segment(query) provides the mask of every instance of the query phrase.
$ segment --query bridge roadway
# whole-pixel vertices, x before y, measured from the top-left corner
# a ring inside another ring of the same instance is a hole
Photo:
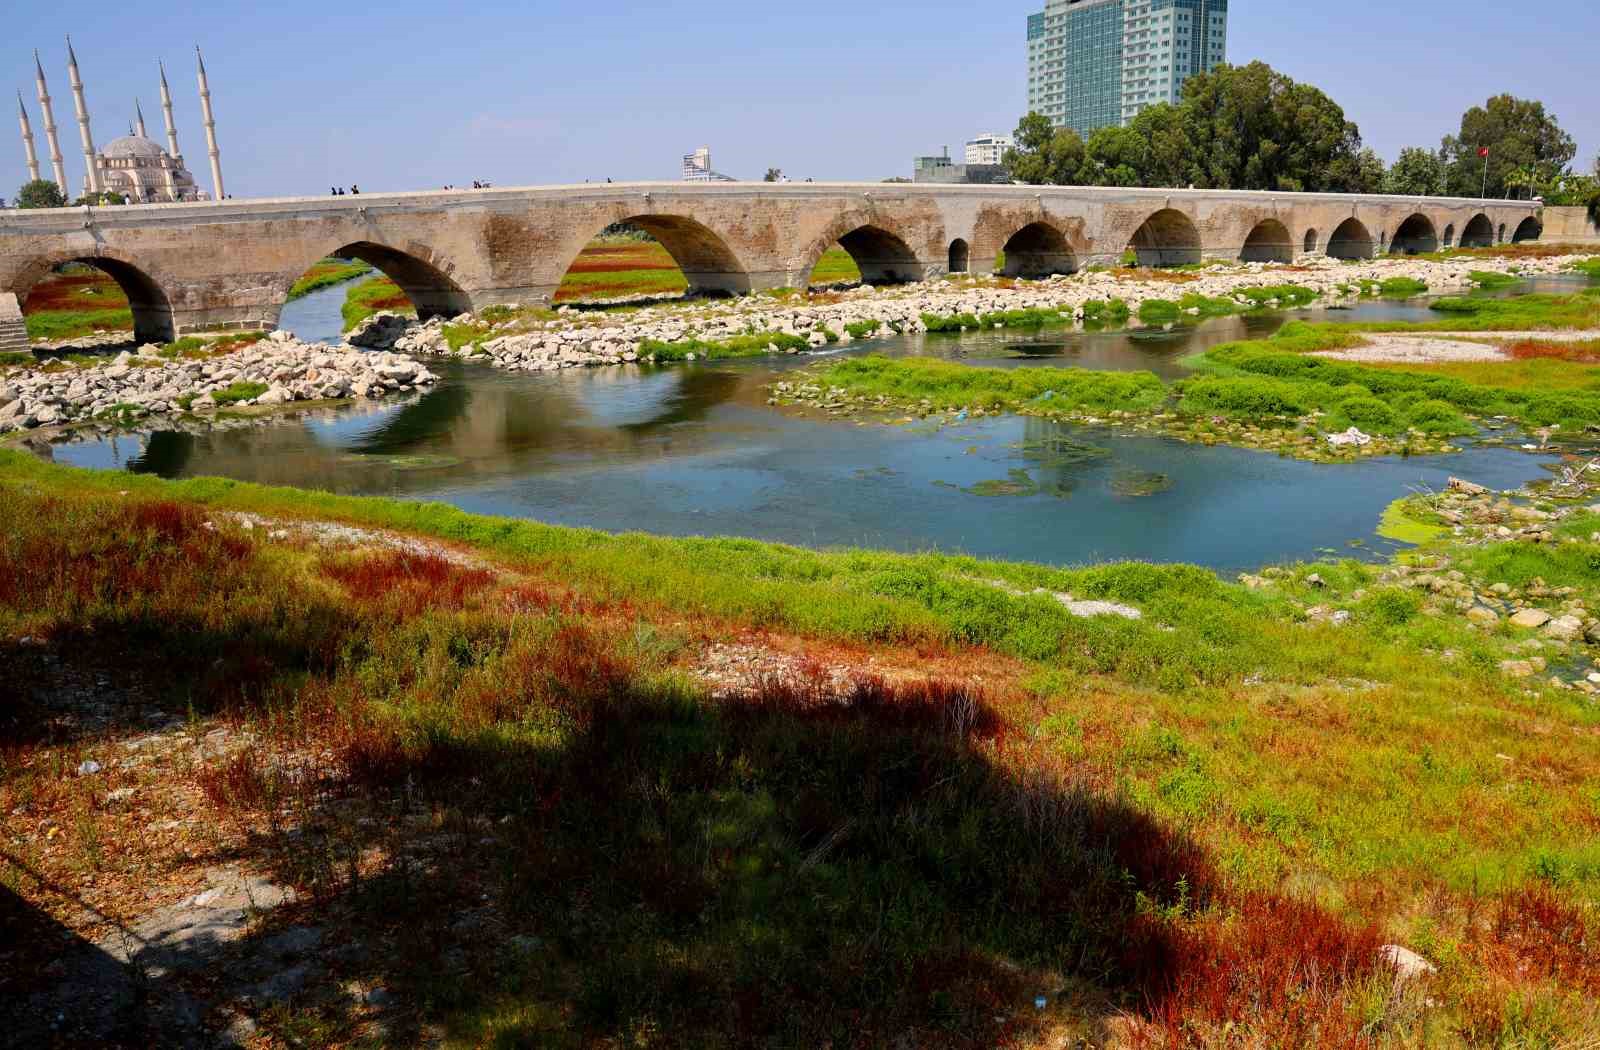
[[[106,270],[128,294],[140,339],[163,340],[198,331],[274,329],[293,282],[327,255],[364,259],[395,280],[425,317],[549,299],[587,242],[612,223],[628,222],[653,234],[676,259],[694,290],[737,293],[804,284],[821,254],[837,241],[855,260],[868,283],[921,280],[951,272],[991,272],[1002,249],[1008,275],[1039,276],[1116,262],[1131,248],[1145,265],[1172,265],[1215,259],[1288,262],[1305,252],[1350,259],[1532,239],[1540,235],[1537,205],[1513,201],[1230,191],[894,184],[639,183],[403,193],[0,212],[0,302],[10,293],[24,304],[30,289],[61,262],[82,261]]]

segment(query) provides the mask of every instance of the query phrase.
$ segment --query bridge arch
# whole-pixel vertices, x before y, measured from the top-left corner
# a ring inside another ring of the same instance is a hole
[[[1436,251],[1439,247],[1439,237],[1434,223],[1423,213],[1413,213],[1404,220],[1396,231],[1389,245],[1389,253],[1412,255]]]
[[[1478,213],[1469,220],[1462,230],[1458,245],[1463,248],[1486,247],[1492,246],[1494,242],[1494,226],[1490,219],[1484,213]]]
[[[967,241],[958,237],[950,245],[948,255],[948,272],[953,274],[970,272],[970,249]]]
[[[825,252],[836,243],[849,255],[861,274],[861,282],[872,285],[915,282],[924,276],[924,267],[906,240],[879,220],[862,216],[850,216],[835,221],[826,233],[814,241],[803,256],[797,271],[800,287],[805,285]]]
[[[1329,257],[1345,260],[1360,260],[1371,259],[1375,256],[1376,244],[1368,227],[1357,218],[1352,217],[1343,221],[1329,237],[1326,253]]]
[[[1011,235],[1002,248],[1005,262],[1003,272],[1006,277],[1040,278],[1058,274],[1074,274],[1079,269],[1075,253],[1065,233],[1051,223],[1036,221],[1024,226]]]
[[[1442,239],[1442,247],[1448,249],[1454,246],[1455,232],[1455,225],[1451,223],[1446,226]]]
[[[1244,262],[1292,262],[1294,258],[1294,244],[1288,228],[1276,218],[1268,218],[1260,221],[1250,230],[1241,249],[1239,259]]]
[[[1202,261],[1203,251],[1199,231],[1188,215],[1175,209],[1166,208],[1149,215],[1135,231],[1127,247],[1134,252],[1139,266],[1156,267],[1196,264]]]
[[[1503,222],[1499,224],[1498,229],[1497,243],[1504,243],[1506,239],[1506,224]]]
[[[14,280],[12,289],[25,313],[29,296],[37,285],[58,267],[70,263],[81,263],[102,271],[115,282],[127,298],[134,325],[134,339],[141,343],[163,343],[172,341],[177,335],[172,304],[161,283],[143,266],[113,253],[103,251],[99,253],[64,252],[37,259],[23,268]]]
[[[643,213],[628,216],[605,226],[624,225],[644,231],[660,243],[682,272],[691,295],[708,293],[743,294],[752,290],[752,281],[747,268],[722,236],[703,223],[691,217],[672,214]],[[578,253],[568,260],[563,273],[568,271],[582,252],[581,247]],[[594,230],[596,237],[603,230]],[[584,244],[593,240],[593,235]]]
[[[1312,254],[1316,252],[1318,244],[1318,232],[1315,228],[1311,228],[1306,231],[1303,242],[1303,254]]]
[[[450,275],[451,264],[424,245],[412,243],[404,250],[373,241],[353,241],[320,253],[299,270],[282,276],[268,327],[273,327],[294,283],[321,260],[327,258],[359,260],[368,264],[395,284],[414,308],[420,320],[427,320],[436,317],[450,318],[473,310],[471,296]]]
[[[1542,225],[1534,216],[1529,216],[1521,221],[1512,236],[1512,243],[1522,243],[1528,241],[1538,240],[1542,234]]]

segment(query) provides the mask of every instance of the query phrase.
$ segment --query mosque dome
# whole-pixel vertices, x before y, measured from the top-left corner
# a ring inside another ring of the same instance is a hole
[[[146,158],[159,160],[166,152],[157,144],[147,138],[135,135],[119,137],[107,144],[102,153],[106,158]]]

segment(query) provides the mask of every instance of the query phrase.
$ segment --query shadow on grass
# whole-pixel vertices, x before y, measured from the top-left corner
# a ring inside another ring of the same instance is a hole
[[[1088,985],[1101,1008],[1157,1006],[1171,988],[1174,943],[1154,912],[1209,901],[1217,878],[1199,848],[1184,836],[1086,788],[1021,774],[1006,765],[1004,724],[980,697],[957,685],[859,683],[848,698],[824,702],[776,685],[754,701],[715,707],[669,691],[639,691],[606,662],[602,640],[577,631],[548,654],[567,701],[562,742],[510,740],[502,733],[427,739],[352,726],[337,748],[337,774],[298,790],[297,825],[267,843],[280,880],[308,888],[366,949],[340,978],[388,988],[403,1006],[391,1023],[446,1016],[494,1045],[581,1045],[604,1038],[676,1046],[876,1046],[907,1035],[919,1046],[996,1046],[1043,1023],[1034,998]],[[271,799],[274,761],[263,754],[216,773],[207,790],[226,807]],[[354,1004],[306,1004],[332,1029],[355,1032]]]

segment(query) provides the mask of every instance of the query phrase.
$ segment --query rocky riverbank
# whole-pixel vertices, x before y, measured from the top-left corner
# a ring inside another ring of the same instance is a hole
[[[378,398],[431,385],[438,379],[423,364],[402,355],[299,342],[287,333],[275,333],[268,338],[220,351],[168,352],[152,344],[88,366],[59,360],[0,372],[0,434],[100,420],[126,425],[152,415],[180,413],[210,419],[220,410],[324,400]]]
[[[1447,491],[1410,497],[1400,505],[1400,513],[1416,524],[1435,530],[1446,542],[1428,547],[1416,556],[1395,562],[1380,574],[1375,584],[1413,591],[1419,612],[1428,617],[1460,616],[1482,635],[1501,672],[1516,679],[1545,679],[1551,687],[1600,696],[1600,622],[1593,595],[1578,587],[1552,584],[1539,575],[1518,577],[1518,566],[1477,558],[1474,553],[1510,542],[1576,550],[1600,541],[1600,533],[1570,525],[1600,512],[1600,503],[1585,507],[1581,501],[1600,494],[1600,460],[1571,469],[1548,490],[1498,493],[1468,481],[1453,478]],[[1320,573],[1271,568],[1239,578],[1251,590],[1310,587],[1317,600],[1301,608],[1308,621],[1347,622],[1370,596],[1371,587],[1347,591]]]
[[[805,294],[790,290],[719,301],[663,302],[628,310],[490,308],[481,314],[422,322],[393,315],[372,316],[347,337],[352,345],[409,353],[469,357],[511,370],[544,371],[647,360],[659,361],[826,349],[880,334],[927,332],[929,317],[956,318],[1021,311],[1045,311],[1081,322],[1116,303],[1111,315],[1138,317],[1146,303],[1173,304],[1187,296],[1205,297],[1213,310],[1243,310],[1290,305],[1264,292],[1292,286],[1300,300],[1339,306],[1380,292],[1386,282],[1435,295],[1475,288],[1474,273],[1512,274],[1527,277],[1568,273],[1583,255],[1528,259],[1475,258],[1445,263],[1401,258],[1350,264],[1320,257],[1297,264],[1221,264],[1195,271],[1098,271],[1025,282],[1002,278],[954,278],[903,286]],[[1193,306],[1175,312],[1197,317],[1202,308]]]

